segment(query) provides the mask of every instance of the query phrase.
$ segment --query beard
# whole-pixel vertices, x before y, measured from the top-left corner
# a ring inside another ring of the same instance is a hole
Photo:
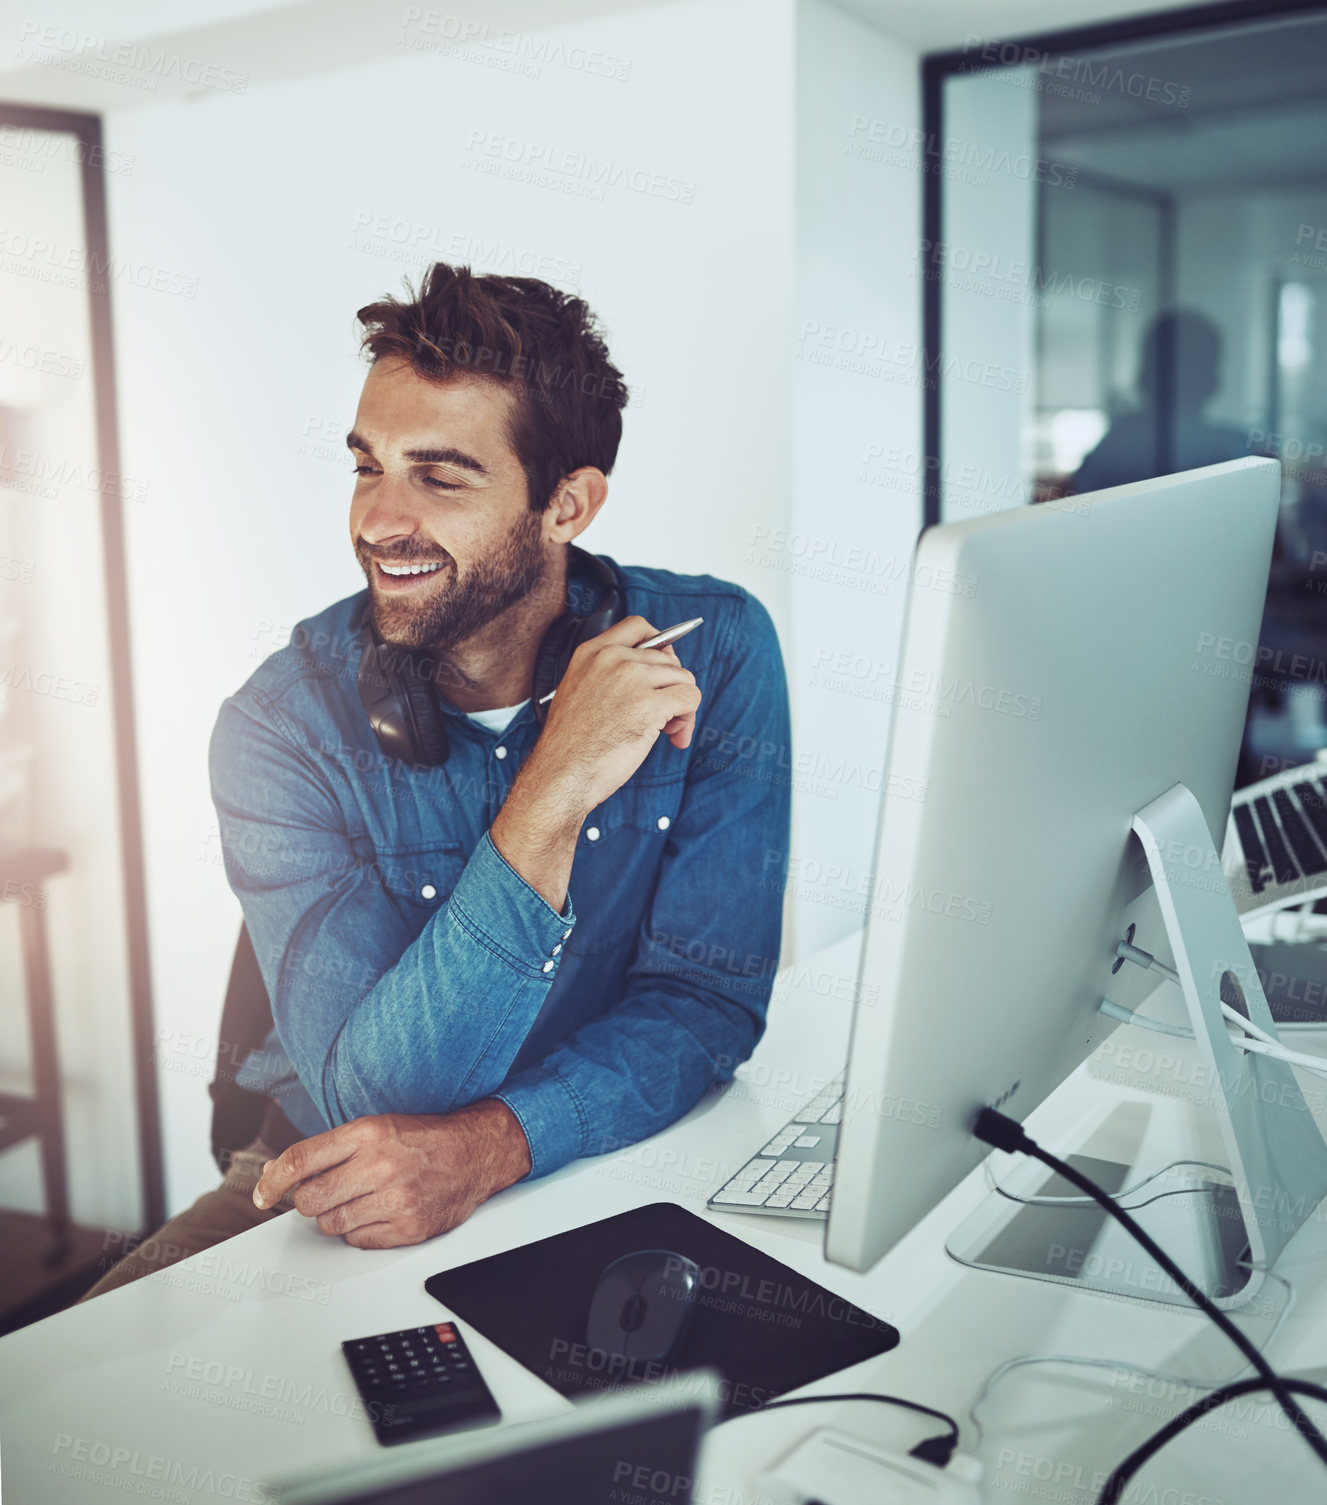
[[[546,562],[541,540],[541,517],[527,508],[518,523],[491,554],[473,563],[462,577],[458,577],[454,559],[443,553],[436,576],[407,602],[381,592],[376,579],[376,564],[438,563],[437,553],[374,553],[359,539],[354,548],[369,585],[374,626],[382,642],[408,650],[432,649],[444,651],[462,643],[517,603],[543,587]]]

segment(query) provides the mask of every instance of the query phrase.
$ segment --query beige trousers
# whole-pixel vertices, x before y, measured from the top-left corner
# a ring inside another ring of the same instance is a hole
[[[234,1152],[220,1186],[199,1196],[195,1202],[122,1257],[78,1300],[84,1301],[192,1256],[289,1210],[287,1205],[261,1210],[253,1204],[251,1193],[261,1175],[264,1163],[280,1154],[258,1137],[245,1147]]]

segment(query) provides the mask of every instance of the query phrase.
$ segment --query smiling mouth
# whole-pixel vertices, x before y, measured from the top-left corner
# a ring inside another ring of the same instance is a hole
[[[441,572],[445,567],[441,562],[419,563],[385,563],[375,560],[375,571],[378,581],[391,589],[399,589],[430,578]]]

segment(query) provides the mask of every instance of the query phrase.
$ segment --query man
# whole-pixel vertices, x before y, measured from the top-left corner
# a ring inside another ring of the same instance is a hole
[[[1217,324],[1195,311],[1177,309],[1165,311],[1153,320],[1144,336],[1137,383],[1142,405],[1136,410],[1117,416],[1094,449],[1086,455],[1072,481],[1072,492],[1079,494],[1239,458],[1250,452],[1249,434],[1207,419],[1204,409],[1219,388],[1223,338]]]
[[[271,1099],[258,1138],[232,1156],[223,1181],[106,1273],[91,1296],[197,1252],[292,1206],[324,1232],[366,1249],[417,1243],[454,1227],[497,1190],[660,1131],[731,1074],[759,1040],[777,963],[790,814],[789,699],[776,635],[766,609],[743,587],[713,577],[593,560],[572,546],[605,502],[628,393],[585,304],[533,279],[482,276],[438,263],[409,302],[388,299],[359,310],[371,363],[348,442],[356,476],[349,533],[368,588],[309,619],[221,707],[209,760],[229,880],[240,901],[272,1008],[275,1029],[235,1079]],[[421,669],[450,750],[431,763],[385,755],[356,687],[366,609],[378,643]],[[574,649],[541,724],[531,694],[545,632],[567,612],[590,617],[615,582],[621,599],[617,619]],[[697,616],[704,624],[674,650],[638,647],[658,630]]]

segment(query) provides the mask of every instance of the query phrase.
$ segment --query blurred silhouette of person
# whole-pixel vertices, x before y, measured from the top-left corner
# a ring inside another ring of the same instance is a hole
[[[1071,483],[1071,491],[1078,494],[1230,460],[1251,452],[1247,433],[1205,420],[1203,410],[1219,386],[1222,339],[1218,327],[1204,315],[1189,310],[1169,310],[1155,317],[1144,337],[1137,386],[1146,406],[1115,418],[1097,446],[1086,456]]]

